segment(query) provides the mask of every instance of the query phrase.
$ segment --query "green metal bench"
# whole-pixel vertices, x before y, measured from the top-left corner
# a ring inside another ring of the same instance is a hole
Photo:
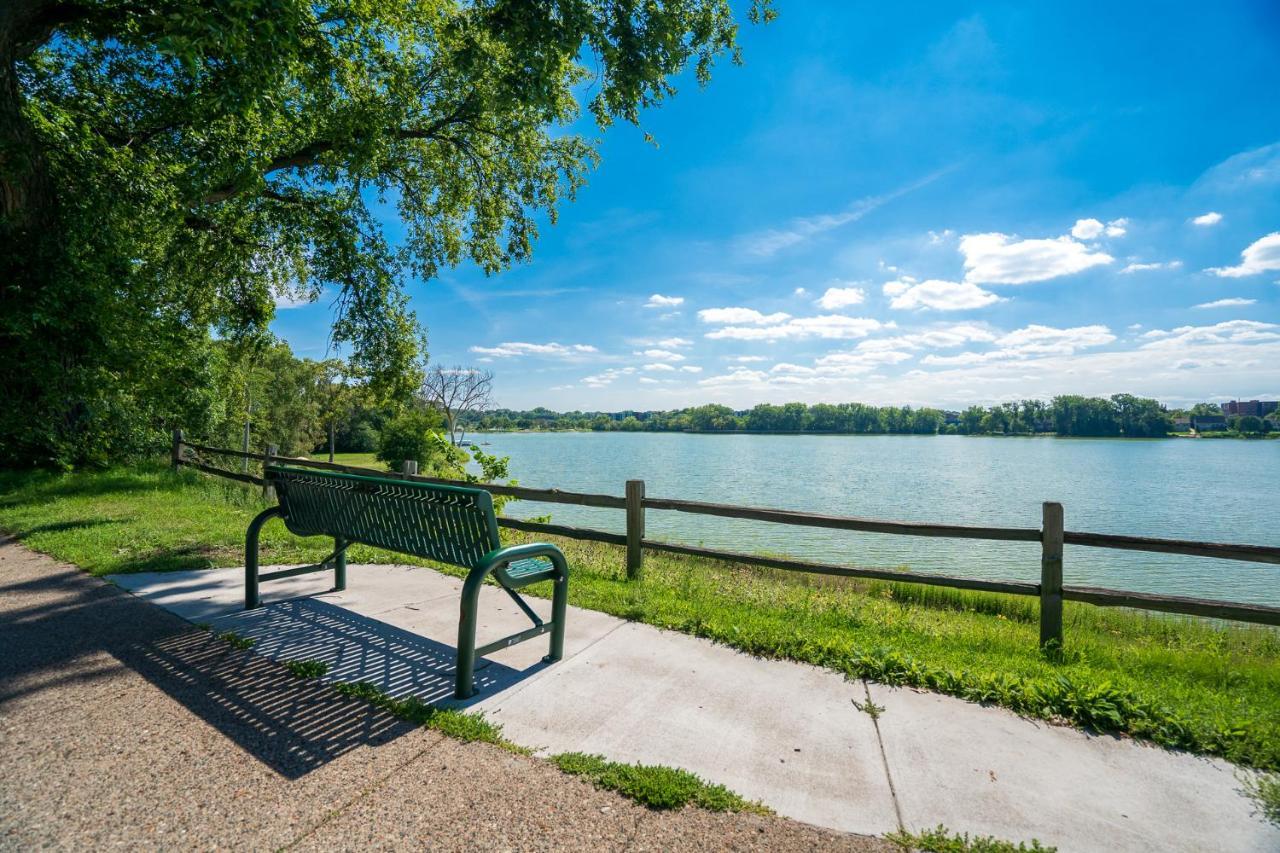
[[[550,650],[544,661],[553,662],[562,659],[569,569],[562,553],[555,545],[536,543],[501,548],[491,495],[484,490],[281,466],[267,466],[263,476],[275,489],[279,504],[254,517],[246,532],[245,607],[250,609],[260,606],[259,583],[333,568],[336,590],[346,589],[346,548],[355,542],[469,569],[463,586],[457,648],[455,696],[461,699],[474,695],[475,658],[550,632]],[[300,536],[328,536],[334,539],[334,551],[318,564],[259,574],[259,537],[262,526],[273,517],[280,517],[289,531]],[[476,648],[477,609],[481,587],[490,574],[531,620],[534,627]],[[516,591],[544,579],[554,581],[551,621],[544,623]]]

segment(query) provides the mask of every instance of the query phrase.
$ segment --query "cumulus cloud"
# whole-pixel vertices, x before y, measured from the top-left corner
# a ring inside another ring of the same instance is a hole
[[[1108,344],[1117,340],[1108,327],[1101,325],[1092,325],[1060,329],[1036,324],[1032,324],[997,338],[996,344],[1013,355],[1047,354],[1070,355],[1080,349]]]
[[[1233,320],[1205,326],[1184,326],[1169,330],[1152,330],[1141,336],[1149,341],[1142,345],[1141,349],[1176,349],[1203,345],[1253,344],[1280,340],[1280,325],[1257,321]]]
[[[757,355],[744,355],[730,358],[729,360],[739,363],[756,363],[766,361],[769,359],[765,356]]]
[[[673,296],[667,296],[655,293],[649,297],[644,306],[646,308],[668,308],[677,307],[683,304],[685,300],[683,297]]]
[[[1191,221],[1194,225],[1202,227],[1208,227],[1213,226],[1221,222],[1224,216],[1220,213],[1215,211],[1211,211],[1204,214],[1194,217]]]
[[[601,373],[589,376],[583,378],[582,382],[587,388],[597,389],[605,387],[613,382],[620,377],[635,374],[638,370],[634,367],[626,367],[622,368],[612,368]]]
[[[988,328],[974,324],[960,323],[951,325],[937,326],[912,333],[893,337],[864,340],[856,346],[859,351],[935,348],[949,348],[971,342],[994,342],[998,336]]]
[[[685,355],[673,351],[655,348],[635,352],[634,354],[657,361],[684,361]]]
[[[802,287],[798,287],[793,291],[793,295],[798,296],[802,296],[807,294],[806,288]]]
[[[842,287],[828,287],[820,298],[814,301],[822,308],[828,310],[838,310],[842,308],[861,304],[865,299],[866,294],[863,288],[855,286],[844,286]]]
[[[673,372],[677,369],[668,363],[652,363],[643,365],[643,370],[651,372]]]
[[[1051,279],[1077,273],[1093,267],[1112,263],[1114,259],[1104,252],[1092,249],[1069,235],[1044,239],[1020,239],[1015,236],[993,232],[966,235],[961,238],[959,247],[964,259],[965,278],[967,282],[994,284],[1020,284]]]
[[[684,365],[679,368],[680,371],[688,373],[698,373],[702,372],[703,368],[699,366],[688,365]]]
[[[1221,277],[1243,277],[1273,271],[1280,270],[1280,230],[1263,236],[1244,249],[1241,254],[1243,260],[1239,265],[1232,267],[1210,268],[1205,271]]]
[[[946,311],[974,309],[999,301],[1000,297],[969,282],[954,282],[933,279],[919,282],[908,275],[884,284],[882,292],[891,297],[890,307],[901,310],[928,309]]]
[[[544,344],[521,342],[505,342],[493,347],[472,346],[469,351],[493,358],[513,358],[530,356],[556,358],[568,358],[577,357],[598,352],[597,347],[579,344],[567,345],[553,342]]]
[[[1071,231],[1071,235],[1082,240],[1092,240],[1104,235],[1110,237],[1116,237],[1123,236],[1126,232],[1128,220],[1124,218],[1113,220],[1105,224],[1097,219],[1089,218],[1077,220]]]
[[[893,326],[870,318],[858,318],[841,315],[821,315],[807,318],[795,318],[765,326],[727,326],[708,333],[706,337],[710,339],[754,340],[770,341],[813,338],[836,339],[861,338],[874,331]]]
[[[1192,307],[1198,309],[1208,309],[1230,307],[1242,307],[1252,305],[1256,303],[1255,299],[1234,297],[1230,298],[1224,298],[1208,302],[1198,304]]]
[[[1120,270],[1120,274],[1133,274],[1139,272],[1161,270],[1174,270],[1182,267],[1182,263],[1179,259],[1167,262],[1154,262],[1146,263],[1134,262],[1129,264]]]
[[[726,307],[724,308],[703,309],[698,312],[698,317],[702,322],[712,324],[776,324],[789,319],[791,315],[781,312],[766,315],[754,309],[742,307]]]

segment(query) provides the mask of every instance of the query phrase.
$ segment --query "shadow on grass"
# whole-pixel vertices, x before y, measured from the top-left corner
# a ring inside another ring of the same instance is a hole
[[[87,518],[36,525],[28,528],[19,528],[12,531],[11,535],[16,539],[21,540],[37,534],[61,532],[84,529],[120,523],[117,519],[101,518]]]
[[[148,572],[166,572],[211,569],[215,563],[214,557],[226,554],[242,555],[242,548],[221,547],[206,545],[187,545],[189,546],[156,549],[147,553],[127,556],[112,564],[109,568],[94,573],[99,574],[128,574]]]

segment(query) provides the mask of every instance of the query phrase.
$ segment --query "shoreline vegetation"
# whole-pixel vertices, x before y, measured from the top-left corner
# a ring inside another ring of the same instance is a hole
[[[529,410],[496,409],[466,413],[458,421],[469,432],[545,431],[622,432],[679,432],[699,434],[840,435],[984,435],[1025,437],[1038,436],[1105,438],[1280,438],[1275,421],[1255,416],[1225,416],[1216,404],[1200,403],[1188,410],[1172,410],[1153,399],[1118,393],[1109,398],[1059,395],[1049,401],[1029,400],[951,411],[927,407],[874,406],[860,403],[762,404],[739,411],[717,403],[675,410],[570,411],[558,412],[540,407]],[[1193,430],[1189,419],[1194,417],[1218,420],[1213,429]]]
[[[626,431],[647,432],[662,432],[693,435],[752,435],[873,437],[891,435],[899,437],[906,435],[921,435],[925,437],[949,436],[1020,439],[1118,439],[1141,440],[1182,439],[1236,439],[1252,441],[1280,440],[1280,432],[1261,434],[1253,434],[1230,431],[1204,433],[1170,432],[1162,436],[1103,436],[1059,435],[1053,432],[1021,433],[973,433],[945,432],[918,434],[908,433],[865,433],[834,431],[794,430],[701,430],[694,429],[672,430],[602,430],[578,427],[538,427],[515,428],[471,429],[470,434],[479,435],[513,433],[527,434],[540,433],[584,433]]]
[[[616,546],[546,537],[563,547],[572,567],[571,604],[709,639],[757,656],[809,663],[857,678],[938,692],[1093,731],[1129,735],[1167,747],[1220,756],[1242,766],[1273,774],[1280,768],[1280,631],[1066,603],[1067,645],[1046,654],[1037,650],[1038,603],[1019,597],[872,581],[819,577],[657,552],[646,555],[646,576],[639,583],[626,580],[622,550]],[[34,549],[75,564],[94,575],[241,566],[244,525],[263,506],[259,491],[155,462],[77,473],[0,472],[0,527]],[[283,564],[311,563],[327,555],[327,542],[295,538],[277,524],[264,529],[263,560]],[[350,563],[412,563],[455,575],[458,571],[364,546],[352,546]],[[531,536],[504,530],[504,539],[516,543]],[[544,597],[550,593],[539,584],[529,591]]]

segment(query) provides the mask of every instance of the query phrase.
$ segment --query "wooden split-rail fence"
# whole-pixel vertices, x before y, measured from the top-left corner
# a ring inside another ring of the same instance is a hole
[[[186,441],[180,429],[173,433],[172,464],[271,489],[263,479],[245,471],[235,472],[209,464],[202,454],[360,474],[481,488],[494,495],[539,502],[625,510],[625,535],[587,528],[499,517],[499,525],[511,529],[624,546],[627,577],[637,581],[642,579],[645,550],[664,552],[790,571],[1028,596],[1040,599],[1040,642],[1045,648],[1063,644],[1063,604],[1065,600],[1274,626],[1280,626],[1280,607],[1064,584],[1063,555],[1065,545],[1187,555],[1280,565],[1280,547],[1206,542],[1072,531],[1065,529],[1062,504],[1044,502],[1040,528],[991,527],[883,520],[776,509],[740,506],[646,496],[644,480],[628,480],[621,496],[483,483],[477,484],[417,475],[416,462],[406,461],[399,473],[277,455],[273,446],[262,454],[208,446]],[[842,566],[671,543],[645,538],[645,512],[651,509],[820,528],[897,535],[1041,543],[1040,583],[970,578],[949,575]]]

